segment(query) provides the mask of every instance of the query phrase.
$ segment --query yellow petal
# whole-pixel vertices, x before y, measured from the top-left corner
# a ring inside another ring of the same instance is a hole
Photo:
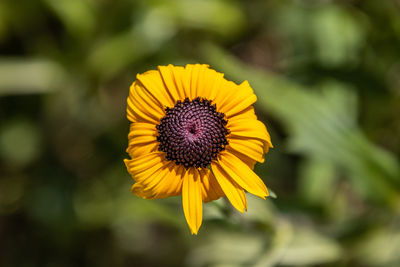
[[[144,186],[139,183],[135,183],[131,188],[131,192],[136,195],[144,199],[152,199],[152,193],[144,190]]]
[[[149,123],[158,124],[159,120],[158,118],[154,116],[151,112],[145,110],[145,109],[142,104],[140,104],[132,98],[128,96],[127,103],[127,118],[132,122],[145,122]]]
[[[219,99],[223,99],[224,95],[224,93],[221,89],[221,88],[225,82],[224,75],[224,74],[214,71],[216,70],[209,69],[204,73],[205,75],[203,86],[201,91],[199,92],[200,96],[204,97],[209,100],[210,100],[214,103],[212,104],[217,104]],[[218,109],[218,104],[217,106],[217,111]]]
[[[164,107],[160,104],[158,100],[145,89],[141,82],[136,81],[130,86],[129,98],[132,104],[136,105],[142,112],[149,114],[158,122],[165,114]]]
[[[202,183],[202,196],[203,202],[208,202],[219,199],[220,197],[224,196],[224,193],[221,188],[212,172],[209,169],[203,168],[199,170],[201,178]]]
[[[179,90],[183,90],[186,99],[186,97],[192,100],[191,89],[191,69],[190,65],[186,65],[183,71],[179,72],[178,70],[178,75],[179,75],[181,80],[179,84],[181,89]]]
[[[161,162],[163,163],[158,163],[146,169],[141,172],[136,174],[136,181],[141,184],[148,190],[154,188],[167,174],[168,176],[168,163],[166,162]]]
[[[178,166],[173,162],[171,162],[166,166],[165,173],[161,174],[161,180],[151,189],[154,194],[154,198],[165,198],[171,196],[176,196],[181,194],[182,190],[183,178],[186,171],[183,166]]]
[[[155,135],[142,135],[138,136],[133,137],[135,138],[130,138],[129,141],[129,146],[133,146],[146,143],[155,142],[157,141],[157,139]]]
[[[228,151],[233,154],[242,161],[248,166],[249,166],[249,168],[253,170],[255,165],[257,161],[248,157],[249,156],[244,155],[233,150],[228,148],[227,151]]]
[[[190,85],[191,99],[193,99],[199,96],[197,92],[198,86],[198,79],[199,73],[201,69],[201,65],[197,64],[193,64],[195,65],[189,65],[185,67],[192,70],[188,70],[190,73]]]
[[[197,97],[204,97],[205,92],[203,91],[208,90],[210,89],[205,87],[207,86],[206,85],[205,74],[208,70],[209,65],[201,64],[189,64],[185,66],[187,78],[190,82],[190,99],[193,99]]]
[[[168,107],[173,107],[174,105],[175,104],[171,94],[170,94],[163,81],[160,72],[157,70],[152,70],[146,72],[142,74],[138,74],[137,76],[137,80],[139,80],[150,95],[152,95],[159,103],[163,108]]]
[[[261,121],[252,119],[244,118],[240,118],[242,119],[228,120],[227,128],[229,129],[231,138],[240,137],[251,138],[255,138],[260,140],[264,142],[264,146],[272,147],[271,139],[269,134],[265,126]]]
[[[236,114],[241,112],[241,111],[245,110],[250,106],[256,102],[257,98],[249,85],[247,81],[243,82],[241,85],[237,85],[234,83],[229,81],[225,81],[224,86],[221,87],[221,92],[224,92],[224,94],[220,95],[219,99],[216,99],[216,104],[218,108],[218,111],[224,113],[228,119]]]
[[[247,119],[251,120],[253,119],[257,119],[257,117],[255,113],[254,108],[253,106],[250,106],[240,112],[235,114],[234,116],[230,116],[228,119],[228,122],[231,121],[243,119]]]
[[[124,161],[129,173],[135,178],[134,176],[148,169],[157,164],[165,162],[164,152],[151,152],[153,153],[146,154],[140,157],[133,159],[129,159],[131,160],[125,159]]]
[[[146,154],[157,151],[158,147],[157,134],[158,134],[154,124],[148,123],[138,122],[134,122],[136,123],[131,123],[130,127],[130,131],[128,136],[129,144],[127,151],[133,159],[134,158]]]
[[[197,81],[193,80],[191,81],[197,86],[196,95],[199,97],[208,99],[207,95],[209,95],[208,91],[210,90],[210,81],[211,83],[213,79],[209,80],[211,70],[209,69],[209,65],[199,65],[197,73]]]
[[[197,65],[189,64],[185,66],[185,68],[184,83],[186,92],[189,93],[189,99],[191,100],[197,97],[196,90],[197,89],[194,85],[193,87],[192,81],[194,76],[193,73],[196,74],[197,67],[195,66]]]
[[[130,128],[129,134],[128,135],[128,139],[134,138],[137,136],[152,136],[156,137],[158,132],[157,131],[156,127],[154,124],[146,123],[142,123],[139,122],[135,123],[131,123]]]
[[[182,191],[183,174],[182,169],[176,166],[174,162],[168,162],[161,165],[156,165],[150,168],[139,174],[137,180],[137,184],[140,184],[141,191],[139,196],[143,197],[144,195],[148,199],[152,199],[167,198],[165,197],[180,195]]]
[[[247,208],[247,202],[245,194],[243,189],[236,182],[229,178],[229,176],[224,170],[218,163],[214,161],[211,165],[212,170],[216,178],[224,193],[234,207],[239,211],[243,213]]]
[[[185,70],[184,67],[176,66],[176,67],[170,64],[171,65],[165,66],[159,66],[158,69],[160,72],[165,85],[168,89],[173,98],[175,104],[178,100],[182,100],[189,96],[189,93],[186,93],[185,89],[182,82]]]
[[[264,146],[263,142],[257,139],[235,138],[231,138],[227,137],[229,145],[228,143],[227,149],[231,149],[237,152],[247,156],[250,158],[259,162],[264,162]]]
[[[266,187],[263,181],[243,162],[238,158],[227,151],[223,151],[220,156],[219,163],[224,170],[229,176],[233,180],[240,186],[250,193],[265,199],[266,196],[268,196],[268,192]]]
[[[265,126],[262,122],[257,120],[257,117],[254,111],[253,105],[244,110],[230,117],[228,120],[227,128],[231,131],[229,138],[237,138],[241,139],[242,137],[251,138],[255,138],[257,137],[263,141],[264,145],[264,153],[267,153],[270,147],[273,147],[269,133]],[[255,131],[261,131],[258,133]],[[257,121],[254,123],[252,122]]]
[[[184,210],[185,217],[192,234],[197,234],[199,228],[202,222],[202,202],[201,185],[200,176],[198,170],[194,168],[190,168],[186,173],[183,180],[182,193],[183,210]]]
[[[145,143],[130,146],[129,145],[126,151],[130,156],[131,158],[135,158],[139,157],[158,151],[158,149],[159,143],[157,141]]]

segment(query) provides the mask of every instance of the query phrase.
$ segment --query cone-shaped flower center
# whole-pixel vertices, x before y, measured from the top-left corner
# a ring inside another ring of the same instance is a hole
[[[224,118],[224,114],[216,111],[216,106],[211,104],[211,101],[204,99],[196,98],[191,101],[187,98],[183,102],[178,100],[173,108],[166,108],[166,115],[161,119],[160,124],[156,126],[159,135],[157,139],[159,142],[159,150],[166,153],[166,159],[174,161],[179,165],[183,165],[187,168],[191,167],[202,168],[208,167],[213,159],[216,159],[219,152],[223,150],[228,143],[226,136],[229,132],[226,126],[227,122]]]

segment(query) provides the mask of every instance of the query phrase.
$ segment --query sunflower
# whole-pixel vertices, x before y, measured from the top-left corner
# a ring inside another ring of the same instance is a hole
[[[225,79],[223,74],[210,69],[208,65],[190,64],[183,67],[169,65],[137,75],[137,80],[131,85],[127,102],[127,117],[130,121],[129,144],[127,150],[131,158],[124,161],[128,170],[135,182],[131,189],[134,194],[145,199],[156,199],[182,195],[182,201],[185,217],[192,234],[197,234],[202,222],[202,202],[209,202],[225,195],[234,207],[242,213],[247,210],[246,191],[264,199],[269,195],[264,183],[253,171],[256,162],[264,162],[264,156],[272,145],[270,136],[264,124],[256,118],[253,106],[257,99],[249,83],[245,81],[239,85]]]

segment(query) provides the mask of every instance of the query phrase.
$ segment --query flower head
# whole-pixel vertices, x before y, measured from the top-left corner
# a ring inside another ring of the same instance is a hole
[[[241,212],[247,209],[245,191],[265,199],[269,194],[263,182],[253,171],[255,163],[264,161],[264,156],[272,145],[269,134],[264,124],[258,120],[252,106],[257,99],[247,80],[239,85],[225,79],[222,74],[210,69],[208,65],[195,64],[184,67],[169,66],[160,66],[156,69],[139,75],[130,88],[126,115],[131,122],[128,138],[129,144],[127,151],[132,159],[125,160],[128,171],[135,181],[131,192],[145,199],[165,198],[171,196],[182,195],[183,210],[191,232],[196,235],[202,222],[202,203],[211,201],[226,196],[234,207]]]

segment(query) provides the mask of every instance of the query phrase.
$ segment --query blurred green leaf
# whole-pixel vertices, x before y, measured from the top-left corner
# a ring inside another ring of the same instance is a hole
[[[219,232],[215,232],[209,235],[209,239],[202,245],[193,250],[190,254],[187,260],[187,264],[191,266],[242,266],[248,264],[253,261],[262,250],[263,248],[263,237],[261,236],[237,234],[238,233]],[[244,247],[243,244],[247,244]]]
[[[358,58],[357,55],[363,40],[363,29],[360,24],[353,15],[350,15],[346,10],[334,5],[327,5],[316,10],[311,19],[311,29],[312,37],[316,50],[316,55],[318,59],[323,65],[330,66],[334,66],[353,62]]]
[[[257,70],[244,65],[215,46],[207,44],[203,48],[203,53],[208,62],[240,81],[249,80],[259,98],[258,106],[283,122],[290,137],[289,142],[289,149],[313,157],[319,157],[345,170],[349,179],[354,183],[356,189],[367,198],[378,202],[383,201],[394,209],[399,199],[400,167],[394,156],[368,141],[357,126],[353,124],[354,118],[347,118],[351,113],[342,112],[351,108],[341,106],[346,103],[353,103],[343,99],[353,98],[351,91],[336,88],[334,94],[308,90],[287,80],[279,75],[264,71]],[[341,98],[345,101],[336,101]]]
[[[94,71],[103,77],[111,77],[130,64],[143,58],[157,51],[166,41],[172,37],[176,30],[175,22],[171,15],[162,9],[153,9],[142,13],[137,19],[135,26],[127,32],[120,33],[104,41],[100,41],[89,56],[89,65]]]
[[[89,38],[95,27],[96,20],[95,19],[95,6],[92,1],[82,0],[43,0],[54,12],[61,20],[65,25],[70,34],[74,35],[78,37],[82,37]]]
[[[176,212],[166,205],[171,202],[176,204],[177,198],[173,198],[165,200],[148,201],[134,195],[129,190],[133,183],[132,180],[125,171],[122,160],[112,165],[107,168],[102,176],[90,187],[83,186],[80,190],[76,192],[74,200],[74,205],[77,216],[80,223],[83,227],[101,227],[107,225],[113,225],[116,229],[121,226],[133,223],[150,223],[155,221],[159,221],[170,224],[174,226],[178,225],[185,226],[181,218],[176,217]]]
[[[223,36],[229,36],[238,33],[244,26],[245,22],[243,14],[238,5],[235,5],[233,1],[213,0],[180,0],[171,2],[176,2],[179,13],[179,17],[184,27],[197,27],[206,30],[213,31]]]
[[[335,189],[336,172],[333,163],[319,159],[309,159],[302,163],[300,173],[300,181],[299,190],[302,195],[303,199],[309,202],[314,204],[321,205],[328,204],[331,200],[334,193]]]
[[[360,51],[365,39],[365,33],[364,29],[365,21],[363,14],[344,6],[329,3],[317,5],[305,5],[300,2],[292,1],[292,5],[282,5],[273,16],[275,17],[274,21],[278,29],[280,34],[293,41],[290,52],[292,57],[300,57],[309,60],[314,59],[323,66],[328,67],[345,66],[345,64],[353,65],[357,62]]]
[[[301,227],[297,227],[293,234],[293,238],[285,250],[279,263],[283,265],[294,266],[302,266],[322,264],[339,260],[342,256],[342,250],[338,243],[329,237],[319,234],[315,231],[307,229],[302,229]]]
[[[166,14],[172,15],[177,24],[179,24],[181,28],[194,29],[201,29],[205,31],[215,33],[224,37],[230,37],[235,35],[244,29],[246,22],[243,12],[235,1],[219,0],[158,0],[156,1],[146,1],[146,6],[150,7],[154,10],[161,10]]]
[[[14,121],[2,122],[2,125],[0,127],[0,157],[6,162],[11,165],[14,165],[22,167],[35,161],[39,156],[41,152],[41,134],[39,128],[34,124],[28,121],[24,120],[16,120]]]
[[[111,77],[120,70],[136,60],[148,54],[150,51],[145,42],[141,39],[141,35],[136,37],[130,31],[118,34],[117,34],[103,42],[97,44],[89,56],[88,62],[92,70],[93,70],[101,76],[106,78]]]
[[[246,194],[247,199],[248,203],[248,208],[249,206],[247,213],[243,216],[245,216],[247,220],[255,221],[260,222],[267,225],[275,225],[279,223],[276,217],[277,217],[277,213],[276,209],[273,205],[271,199],[267,198],[267,200],[264,200],[260,198],[254,196],[250,194]]]
[[[51,61],[34,59],[10,58],[0,58],[0,96],[5,95],[40,93],[46,93],[59,90],[66,78],[64,71],[57,63]]]
[[[384,227],[379,227],[369,232],[369,233],[356,243],[355,250],[355,254],[358,259],[366,266],[398,266],[400,263],[400,229],[393,225],[389,225]]]

